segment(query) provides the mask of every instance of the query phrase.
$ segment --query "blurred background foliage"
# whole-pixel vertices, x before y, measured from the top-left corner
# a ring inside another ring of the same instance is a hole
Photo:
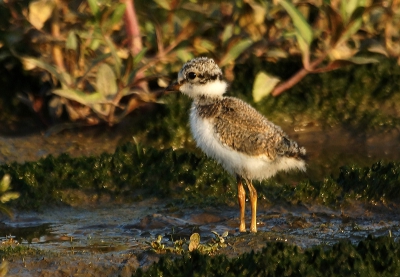
[[[326,117],[329,123],[343,121],[351,123],[355,116],[357,122],[370,121],[383,111],[383,118],[375,125],[389,124],[398,117],[399,107],[393,104],[398,87],[393,80],[399,75],[400,51],[400,1],[346,0],[324,1],[320,0],[298,1],[272,0],[268,1],[146,0],[127,1],[95,0],[81,1],[46,0],[26,1],[7,0],[0,3],[0,43],[1,79],[5,92],[0,101],[0,120],[16,121],[13,115],[26,112],[21,103],[27,105],[48,126],[63,122],[74,122],[75,126],[95,125],[101,123],[112,125],[119,123],[127,114],[151,103],[169,102],[168,98],[160,101],[164,89],[187,60],[202,55],[213,57],[223,69],[227,80],[231,82],[236,94],[250,101],[259,102],[257,108],[264,112],[277,105],[282,107],[282,112],[305,112],[308,119],[313,113],[316,120]],[[379,77],[390,79],[389,83],[377,81],[372,75],[383,70]],[[186,100],[173,99],[179,104],[187,109]],[[338,69],[340,73],[328,75],[324,73]],[[389,88],[375,87],[376,83]],[[345,110],[335,108],[339,104]],[[364,64],[381,64],[372,66]]]

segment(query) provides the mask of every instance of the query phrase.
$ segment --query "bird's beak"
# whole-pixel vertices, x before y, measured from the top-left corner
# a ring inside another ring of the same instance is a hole
[[[178,83],[179,82],[175,82],[171,84],[164,90],[167,92],[178,92],[180,87],[181,87],[182,84]]]

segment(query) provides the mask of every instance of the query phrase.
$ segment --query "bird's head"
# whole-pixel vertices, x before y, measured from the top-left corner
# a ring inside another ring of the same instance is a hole
[[[214,97],[220,97],[226,92],[227,84],[222,77],[222,71],[214,61],[215,60],[205,57],[200,57],[191,60],[184,64],[178,75],[177,81],[165,89],[168,91],[179,91],[187,95],[192,98],[196,98],[201,96]]]

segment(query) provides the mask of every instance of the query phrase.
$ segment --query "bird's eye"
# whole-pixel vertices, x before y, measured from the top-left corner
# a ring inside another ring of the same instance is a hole
[[[191,72],[188,73],[188,78],[193,80],[194,79],[195,79],[197,75],[195,74],[197,73]]]

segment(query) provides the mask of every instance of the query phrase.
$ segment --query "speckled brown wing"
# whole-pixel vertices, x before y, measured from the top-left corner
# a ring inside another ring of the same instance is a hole
[[[218,108],[213,107],[215,130],[222,143],[240,152],[254,156],[264,154],[268,156],[272,161],[278,156],[295,156],[299,149],[296,143],[287,138],[287,135],[283,132],[281,128],[270,122],[253,108],[249,105],[239,99],[230,97],[225,97],[219,101]],[[217,114],[214,112],[218,110]]]

